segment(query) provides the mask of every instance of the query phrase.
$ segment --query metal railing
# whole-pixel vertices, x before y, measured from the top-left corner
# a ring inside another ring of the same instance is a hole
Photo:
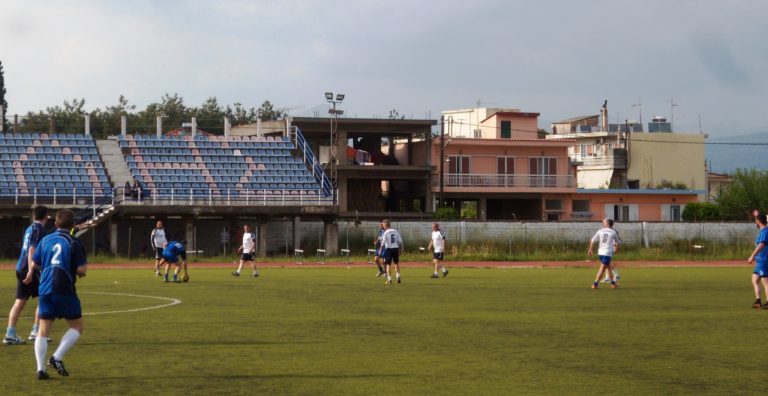
[[[444,183],[445,187],[472,187],[477,188],[490,187],[505,187],[514,188],[529,187],[552,188],[575,188],[576,184],[575,176],[569,175],[547,175],[525,174],[445,174]],[[439,185],[439,178],[433,179],[433,186]]]
[[[322,189],[314,190],[289,190],[285,189],[275,190],[223,189],[222,190],[185,188],[163,188],[139,190],[129,190],[127,194],[124,186],[96,194],[97,189],[37,189],[0,189],[0,202],[9,201],[15,204],[50,204],[89,208],[92,217],[103,207],[114,205],[162,205],[255,206],[333,206],[333,197]],[[80,216],[85,218],[85,211]]]
[[[209,189],[181,188],[159,188],[125,192],[125,188],[117,188],[114,195],[116,204],[128,206],[134,205],[139,206],[145,205],[158,206],[172,205],[177,206],[184,205],[197,206],[333,206],[332,196],[325,193],[322,189],[314,190],[289,190],[285,189],[275,190],[224,189],[220,190]]]
[[[295,145],[299,153],[303,159],[304,164],[308,166],[316,180],[322,187],[326,195],[331,195],[333,188],[331,181],[327,176],[323,168],[317,160],[303,135],[298,127],[294,126],[290,129],[290,139]]]
[[[77,207],[95,205],[100,202],[106,197],[112,198],[113,191],[106,189],[84,188],[17,188],[0,188],[0,200],[11,201],[15,204],[42,203],[58,205],[69,205]]]
[[[626,156],[620,155],[616,155],[612,156],[576,156],[572,157],[572,161],[575,162],[580,163],[581,166],[601,166],[622,167],[626,167],[626,163],[627,161]]]

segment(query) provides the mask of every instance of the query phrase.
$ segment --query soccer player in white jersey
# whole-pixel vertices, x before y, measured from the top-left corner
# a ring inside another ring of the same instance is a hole
[[[242,245],[238,249],[238,253],[242,252],[238,268],[232,275],[238,278],[245,262],[250,262],[253,270],[252,277],[258,277],[259,275],[254,259],[256,235],[251,230],[250,225],[246,224],[244,227],[244,232],[242,241]]]
[[[164,228],[164,225],[162,221],[158,220],[156,224],[156,227],[152,230],[150,240],[151,238],[151,246],[155,253],[155,270],[156,276],[161,276],[160,269],[160,263],[163,256],[163,251],[167,244],[167,239]]]
[[[448,275],[449,271],[443,263],[444,257],[446,238],[445,233],[440,228],[438,223],[433,223],[432,226],[431,239],[428,247],[428,251],[433,249],[433,254],[434,272],[431,278],[439,278],[438,272],[438,268],[442,269],[443,278]]]
[[[383,257],[388,280],[384,284],[390,285],[392,284],[391,271],[391,266],[394,265],[395,267],[397,283],[401,283],[401,278],[399,264],[399,258],[403,244],[402,238],[397,230],[391,228],[389,220],[383,220],[384,231],[382,238]]]
[[[618,251],[618,247],[621,242],[617,232],[612,228],[614,223],[612,219],[607,218],[602,221],[603,226],[591,239],[588,251],[590,257],[593,253],[593,248],[596,242],[599,244],[598,253],[598,257],[601,264],[594,282],[591,289],[597,289],[599,285],[599,281],[607,271],[610,279],[612,289],[618,288],[613,274],[610,270],[610,267],[613,254]]]

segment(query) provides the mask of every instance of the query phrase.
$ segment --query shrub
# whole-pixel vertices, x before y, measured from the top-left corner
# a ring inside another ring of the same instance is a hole
[[[442,207],[437,209],[434,213],[434,218],[441,220],[454,220],[459,219],[459,213],[454,208],[445,206],[447,207]]]
[[[682,219],[685,221],[692,221],[696,222],[701,221],[713,221],[722,220],[723,217],[721,209],[719,205],[713,203],[701,202],[696,202],[687,204],[682,214]]]

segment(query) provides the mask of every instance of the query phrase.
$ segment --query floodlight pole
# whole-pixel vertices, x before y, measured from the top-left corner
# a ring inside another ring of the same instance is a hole
[[[330,137],[329,160],[329,167],[330,179],[332,190],[332,201],[334,206],[338,204],[338,196],[337,192],[338,188],[337,184],[338,182],[338,116],[343,114],[343,110],[337,109],[335,105],[341,104],[344,98],[345,94],[337,94],[334,100],[334,94],[331,92],[326,92],[325,95],[327,102],[333,107],[328,111],[331,116],[330,119]]]

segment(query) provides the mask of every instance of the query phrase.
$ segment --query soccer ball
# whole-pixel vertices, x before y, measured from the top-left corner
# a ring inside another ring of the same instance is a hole
[[[184,274],[182,278],[182,282],[188,282],[189,280],[189,276],[188,274]]]

